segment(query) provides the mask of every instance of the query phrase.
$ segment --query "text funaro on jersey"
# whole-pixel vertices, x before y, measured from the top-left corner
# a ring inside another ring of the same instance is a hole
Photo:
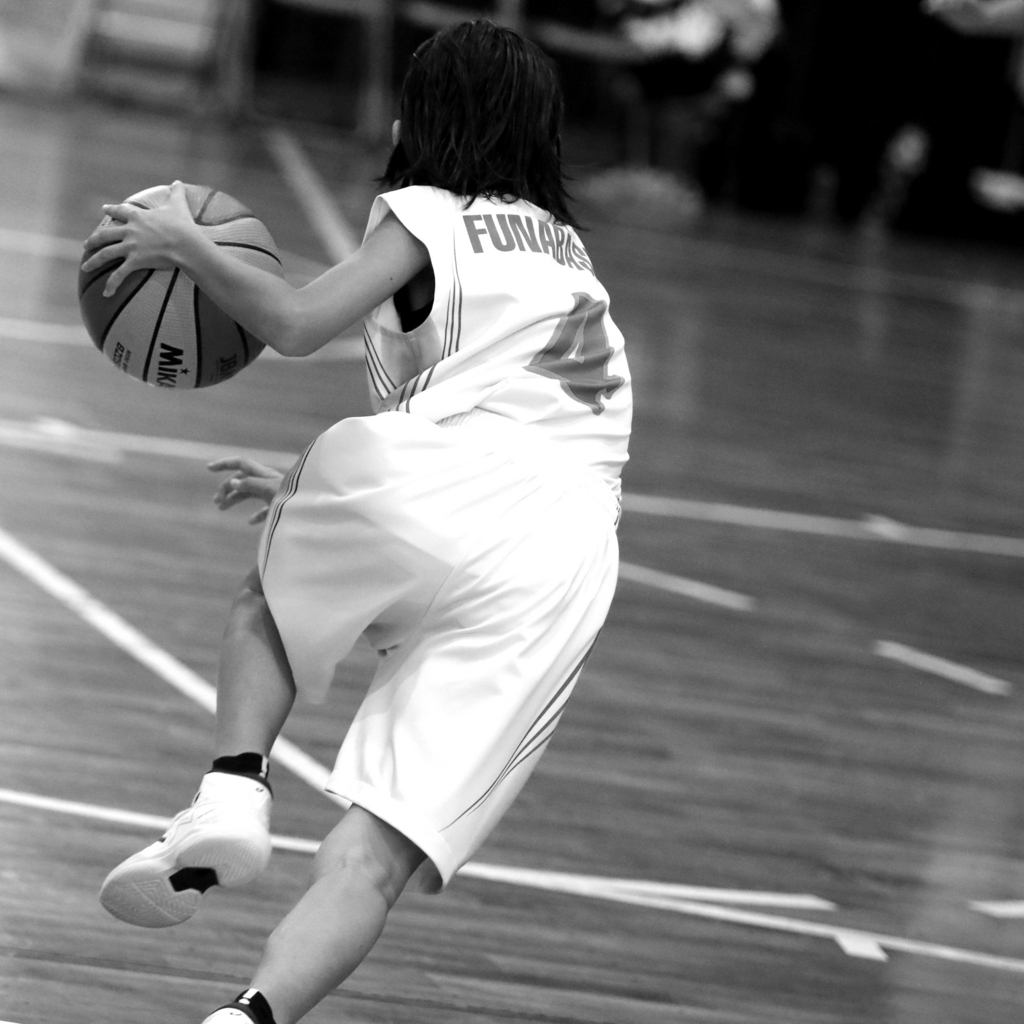
[[[497,213],[499,214],[463,214],[463,219],[474,253],[484,253],[483,239],[488,239],[496,251],[503,252],[531,250],[536,253],[546,253],[562,266],[593,272],[593,267],[583,246],[571,231],[563,226],[536,219],[528,215]]]

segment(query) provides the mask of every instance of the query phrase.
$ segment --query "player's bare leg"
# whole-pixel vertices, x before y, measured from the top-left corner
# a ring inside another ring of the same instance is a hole
[[[258,573],[255,567],[247,577],[231,609],[222,645],[218,677],[217,720],[215,751],[217,757],[253,751],[267,756],[294,703],[296,690],[281,640],[264,596]]]
[[[216,756],[212,770],[204,776],[192,804],[176,816],[165,836],[123,861],[106,877],[100,892],[101,903],[113,915],[129,923],[147,927],[162,927],[186,921],[197,911],[204,893],[213,885],[241,886],[255,879],[266,867],[271,853],[270,822],[271,795],[266,776],[268,754],[294,702],[295,688],[284,650],[254,568],[233,605],[223,643],[218,685]]]
[[[322,844],[313,864],[311,887],[270,936],[252,984],[270,1003],[276,1024],[293,1024],[341,983],[366,956],[382,932],[388,913],[425,854],[397,830],[361,807],[353,806]]]

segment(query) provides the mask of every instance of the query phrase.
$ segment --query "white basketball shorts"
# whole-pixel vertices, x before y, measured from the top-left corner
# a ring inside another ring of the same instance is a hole
[[[607,614],[617,579],[616,500],[608,486],[588,471],[577,472],[547,461],[528,437],[528,429],[487,413],[472,414],[456,425],[442,426],[403,412],[345,419],[319,437],[287,476],[271,508],[259,551],[263,590],[283,642],[299,693],[311,701],[324,699],[338,663],[363,633],[380,655],[375,677],[345,738],[327,788],[385,820],[419,846],[429,859],[410,885],[423,891],[440,891],[486,838],[526,781],[553,732]]]

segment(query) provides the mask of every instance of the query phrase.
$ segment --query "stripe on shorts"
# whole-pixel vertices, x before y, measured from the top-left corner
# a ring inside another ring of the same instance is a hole
[[[260,569],[261,576],[265,573],[270,551],[273,536],[279,522],[283,506],[297,491],[300,476],[305,463],[317,440],[313,441],[288,472],[277,497],[271,515],[271,520],[267,528],[267,536],[263,556],[263,563]]]
[[[535,719],[497,777],[479,798],[440,831],[445,831],[467,815],[479,808],[513,770],[547,743],[553,733],[562,712],[569,698],[567,693],[556,708],[554,706],[565,692],[575,681],[582,671],[596,643],[596,638],[565,680]]]

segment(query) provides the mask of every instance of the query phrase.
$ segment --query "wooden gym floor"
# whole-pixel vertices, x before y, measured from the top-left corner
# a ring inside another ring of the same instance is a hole
[[[367,963],[307,1018],[313,1023],[474,1024],[481,1022],[784,1024],[998,1024],[1019,1021],[1024,997],[1024,640],[1024,359],[1018,255],[840,236],[818,227],[721,217],[685,233],[592,219],[587,242],[629,343],[638,407],[621,534],[624,575],[608,626],[560,729],[525,792],[466,873],[440,898],[404,896]],[[285,838],[265,876],[246,890],[213,893],[194,921],[170,930],[136,930],[105,915],[95,898],[103,876],[189,800],[211,753],[210,687],[229,599],[253,560],[257,536],[243,512],[217,513],[206,458],[257,449],[282,462],[339,417],[367,412],[362,365],[345,339],[314,361],[262,358],[234,381],[202,393],[164,393],[119,376],[83,339],[75,297],[77,247],[98,219],[100,204],[176,177],[217,186],[247,201],[276,235],[294,280],[307,279],[347,245],[345,223],[360,228],[373,192],[374,160],[343,139],[198,127],[170,117],[75,103],[62,108],[0,97],[0,1019],[21,1024],[161,1024],[196,1021],[247,983],[266,934],[302,891],[312,846],[335,822],[339,809],[317,790],[372,668],[365,647],[344,664],[328,705],[298,707],[275,771],[275,833]],[[319,180],[339,218],[308,218]]]

